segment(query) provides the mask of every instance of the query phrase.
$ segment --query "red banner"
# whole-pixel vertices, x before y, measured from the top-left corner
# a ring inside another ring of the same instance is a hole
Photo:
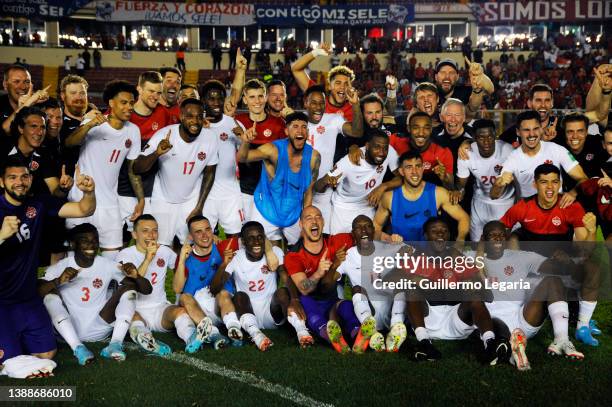
[[[510,25],[518,23],[528,24],[548,22],[578,22],[612,20],[612,0],[570,0],[556,1],[523,1],[471,3],[470,7],[481,24]]]

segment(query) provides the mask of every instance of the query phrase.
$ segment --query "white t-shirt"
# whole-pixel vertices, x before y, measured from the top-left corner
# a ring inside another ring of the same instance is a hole
[[[165,289],[166,272],[167,268],[174,269],[177,255],[167,246],[161,245],[158,249],[155,257],[149,265],[144,277],[150,281],[153,289],[152,293],[148,295],[139,294],[136,303],[137,308],[149,307],[167,303],[167,299]],[[133,245],[120,251],[115,260],[120,263],[133,263],[138,269],[145,259],[145,253],[140,252],[135,245]]]
[[[318,124],[308,122],[308,128],[309,136],[306,142],[319,152],[321,156],[321,161],[319,169],[319,175],[321,179],[325,175],[333,168],[333,162],[336,146],[337,134],[342,133],[342,128],[346,120],[341,115],[334,113],[324,113]]]
[[[457,176],[461,178],[468,178],[471,173],[475,177],[474,199],[491,204],[505,204],[513,200],[514,190],[513,185],[508,185],[500,198],[496,200],[490,199],[490,191],[497,178],[501,175],[502,167],[507,158],[515,150],[511,145],[498,139],[495,143],[495,151],[493,155],[487,158],[481,156],[475,143],[472,144],[472,149],[468,160],[457,159]]]
[[[237,150],[240,144],[240,140],[232,131],[237,125],[233,118],[225,115],[223,115],[222,119],[216,123],[211,122],[209,130],[218,141],[218,153],[219,157],[215,175],[215,179],[209,197],[217,199],[227,199],[228,197],[240,195],[240,188],[237,176],[237,165],[236,156]]]
[[[398,156],[394,148],[389,146],[387,157],[381,165],[371,165],[363,157],[360,161],[360,165],[355,165],[350,162],[348,155],[342,158],[336,165],[335,169],[333,169],[331,175],[336,176],[343,174],[339,179],[338,185],[332,195],[332,204],[354,204],[367,206],[367,195],[382,183],[387,167],[391,172],[397,168]],[[361,148],[365,156],[365,147]]]
[[[161,200],[170,203],[184,203],[199,195],[204,167],[218,164],[218,139],[211,130],[203,128],[197,138],[188,144],[181,137],[179,131],[180,124],[174,124],[158,130],[150,139],[143,155],[147,156],[153,153],[161,140],[165,138],[170,129],[171,133],[169,141],[172,146],[171,150],[158,158],[159,168],[156,176],[151,199]]]
[[[93,265],[88,268],[81,268],[76,264],[75,257],[70,256],[47,268],[43,279],[49,281],[59,277],[68,266],[80,271],[73,280],[59,286],[59,291],[63,301],[72,318],[79,337],[85,337],[89,326],[97,319],[99,313],[107,302],[107,290],[111,280],[122,281],[125,277],[117,262],[112,261],[101,256],[96,256]]]
[[[537,167],[542,164],[549,163],[562,168],[568,173],[579,163],[567,149],[555,143],[551,142],[541,141],[541,147],[537,154],[533,156],[529,156],[523,152],[521,147],[514,150],[508,157],[503,166],[502,172],[511,172],[518,184],[520,191],[518,191],[521,198],[525,198],[536,194],[537,191],[533,184],[534,180],[534,172]]]
[[[235,255],[226,268],[227,273],[233,276],[236,287],[236,291],[241,291],[247,294],[251,300],[256,301],[269,298],[273,295],[277,288],[277,274],[269,270],[264,255],[261,260],[254,262],[248,260],[244,249],[240,249]],[[277,247],[273,247],[273,251],[279,259],[279,265],[283,265],[284,256],[283,251]]]
[[[106,122],[89,130],[80,148],[78,163],[81,174],[93,177],[95,183],[96,207],[119,207],[117,190],[119,173],[124,159],[135,160],[139,156],[141,148],[140,131],[136,125],[127,121],[122,128],[117,130],[112,127]],[[68,199],[73,202],[81,200],[83,193],[77,188],[76,181],[69,193]],[[83,120],[82,125],[86,124],[90,120]]]

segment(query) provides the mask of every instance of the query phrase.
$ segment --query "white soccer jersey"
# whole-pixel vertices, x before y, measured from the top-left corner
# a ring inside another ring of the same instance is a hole
[[[139,294],[136,304],[137,308],[156,306],[167,302],[165,287],[166,274],[167,268],[174,269],[177,255],[167,246],[161,245],[158,249],[155,257],[150,264],[144,276],[150,281],[153,289],[152,293],[148,295]],[[145,258],[145,253],[140,252],[135,245],[120,251],[116,259],[118,263],[133,263],[138,269]]]
[[[524,153],[520,147],[513,151],[504,162],[502,172],[511,172],[518,184],[520,189],[519,194],[522,199],[536,194],[538,190],[533,186],[534,178],[534,171],[538,165],[548,163],[563,168],[568,174],[578,163],[572,154],[565,148],[555,143],[551,142],[541,141],[541,147],[537,154],[533,156],[529,156]]]
[[[235,255],[226,268],[226,272],[233,276],[237,291],[245,292],[253,302],[272,297],[277,288],[277,273],[269,270],[267,265],[265,255],[261,260],[254,262],[248,260],[244,249],[240,249]],[[272,247],[279,261],[279,265],[283,264],[284,255],[282,250],[277,247]]]
[[[119,207],[117,189],[120,169],[124,160],[135,160],[139,156],[141,148],[140,131],[136,125],[127,121],[122,128],[117,130],[112,127],[106,122],[89,130],[80,148],[78,163],[81,174],[92,176],[95,182],[96,207]],[[76,181],[69,193],[68,199],[73,202],[81,200],[83,193],[77,188]],[[90,120],[84,120],[82,125],[86,124]]]
[[[367,206],[367,195],[382,183],[386,170],[394,171],[397,167],[398,156],[393,147],[389,146],[388,155],[381,165],[371,165],[362,158],[359,165],[355,165],[350,162],[348,155],[342,158],[337,164],[331,175],[336,176],[343,174],[339,179],[338,185],[332,195],[332,203],[347,204],[357,204]],[[365,147],[361,148],[365,156]]]
[[[98,314],[107,302],[107,290],[111,280],[122,281],[125,277],[117,263],[101,256],[96,256],[93,265],[88,268],[82,268],[77,265],[73,255],[47,268],[43,279],[50,281],[60,276],[68,266],[80,271],[73,280],[59,286],[61,297],[71,316],[79,336],[83,336],[89,326],[98,319]]]
[[[513,186],[509,185],[499,199],[493,201],[490,197],[490,191],[497,178],[501,175],[502,167],[507,158],[515,150],[511,145],[498,139],[495,143],[495,152],[491,157],[485,158],[481,156],[475,143],[472,144],[472,151],[469,156],[468,160],[457,159],[457,176],[461,178],[468,178],[471,173],[475,177],[474,199],[491,204],[498,204],[513,200],[514,190]]]
[[[225,115],[222,118],[218,123],[210,123],[209,131],[213,133],[214,137],[218,140],[218,153],[219,157],[215,175],[215,180],[209,195],[211,198],[222,199],[232,196],[240,196],[240,188],[237,176],[237,165],[236,156],[237,150],[240,144],[240,140],[232,131],[237,125],[233,118]]]
[[[190,143],[184,142],[179,133],[179,124],[174,124],[163,128],[157,131],[149,141],[143,155],[147,156],[153,153],[161,140],[165,138],[169,130],[171,131],[169,142],[172,146],[171,150],[158,158],[159,169],[156,175],[152,196],[152,200],[159,200],[171,203],[183,203],[198,196],[205,167],[218,164],[218,139],[211,130],[203,128],[197,138]]]
[[[332,169],[334,156],[336,148],[336,143],[337,135],[342,132],[342,128],[345,122],[344,118],[338,114],[325,113],[318,124],[308,122],[308,130],[309,134],[307,143],[319,152],[321,156],[321,161],[319,171],[320,179]]]

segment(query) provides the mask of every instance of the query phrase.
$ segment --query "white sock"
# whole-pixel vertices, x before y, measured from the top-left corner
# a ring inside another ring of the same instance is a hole
[[[254,314],[250,313],[244,313],[240,318],[240,323],[242,327],[253,339],[259,332],[261,332],[259,327],[258,327],[256,318]]]
[[[102,250],[100,253],[101,256],[109,259],[114,261],[119,252],[119,250]]]
[[[413,331],[415,331],[415,335],[418,341],[424,340],[425,339],[429,339],[429,336],[427,331],[425,327],[418,327]]]
[[[224,315],[222,319],[227,329],[234,327],[240,329],[241,327],[240,323],[235,312],[230,312],[225,315]]]
[[[124,293],[121,297],[115,311],[115,315],[116,319],[111,339],[111,342],[117,342],[122,343],[128,330],[136,308],[135,298],[137,294],[133,289]]]
[[[42,299],[55,328],[72,349],[74,351],[78,345],[82,345],[82,343],[78,337],[69,314],[64,306],[60,297],[56,294],[48,294]]]
[[[481,336],[481,340],[482,340],[485,347],[486,349],[486,342],[490,339],[494,339],[495,337],[495,335],[493,331],[485,331]]]
[[[191,336],[196,329],[195,325],[191,319],[187,314],[181,314],[174,322],[176,329],[177,335],[187,344]]]
[[[304,331],[308,329],[307,328],[304,321],[299,318],[296,313],[293,312],[288,315],[287,319],[290,324],[295,328],[296,332]]]
[[[569,317],[569,312],[568,305],[566,301],[558,301],[548,305],[548,310],[551,321],[553,326],[554,338],[555,342],[563,341],[568,339]]]
[[[211,335],[215,335],[216,333],[216,335],[220,334],[220,332],[217,326],[213,325],[211,331]]]
[[[597,301],[591,301],[579,300],[579,312],[578,316],[577,329],[578,329],[584,326],[589,327],[589,323],[592,317],[592,315],[597,305]]]
[[[369,304],[367,297],[361,293],[355,293],[352,298],[352,302],[354,307],[354,311],[360,323],[363,323],[365,319],[372,316],[371,310]]]
[[[404,323],[406,302],[404,293],[397,293],[394,298],[391,313],[391,318],[390,322],[391,326],[395,325],[397,323]]]

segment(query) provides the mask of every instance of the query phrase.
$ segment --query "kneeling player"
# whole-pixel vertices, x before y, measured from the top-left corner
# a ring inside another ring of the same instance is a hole
[[[299,301],[296,289],[288,279],[286,272],[282,264],[284,255],[281,249],[275,246],[270,247],[276,257],[278,266],[273,270],[267,263],[265,252],[266,240],[264,229],[260,223],[252,221],[246,223],[241,229],[241,238],[244,248],[237,252],[219,277],[212,284],[220,286],[233,276],[237,291],[233,298],[242,326],[251,337],[260,350],[265,351],[274,343],[262,333],[260,329],[273,329],[284,322],[285,317],[296,330],[299,343],[303,347],[307,347],[313,344],[314,340],[307,329],[303,318],[298,317],[298,314],[303,315],[303,310]],[[277,274],[286,287],[291,284],[293,291],[291,296],[289,287],[277,288]]]
[[[388,253],[391,257],[400,246],[393,247],[380,242],[374,242],[374,225],[371,219],[364,215],[359,215],[352,222],[352,236],[357,245],[347,250],[346,258],[337,269],[340,274],[346,274],[349,278],[352,288],[353,295],[352,300],[356,316],[362,324],[369,318],[373,318],[371,306],[373,307],[377,330],[390,329],[386,341],[381,333],[376,331],[370,339],[370,348],[379,351],[397,352],[406,338],[407,332],[404,322],[405,296],[404,292],[396,293],[378,290],[373,285],[373,278],[378,278],[371,269],[374,254],[379,255],[389,247],[393,252]],[[369,297],[368,292],[372,293],[376,292],[377,298],[373,299]],[[384,277],[381,272],[380,277]]]
[[[139,296],[136,302],[136,312],[129,331],[133,340],[146,350],[161,355],[169,354],[171,351],[168,345],[154,339],[150,331],[163,332],[176,329],[177,335],[186,343],[186,352],[191,353],[197,351],[210,333],[212,326],[212,321],[207,317],[202,318],[198,323],[197,329],[184,308],[176,305],[171,305],[167,300],[165,289],[166,272],[168,267],[173,269],[176,262],[176,255],[169,247],[161,245],[157,242],[158,234],[158,224],[152,215],[145,214],[137,218],[134,222],[132,235],[135,240],[136,244],[121,251],[117,258],[118,262],[138,265],[138,274],[150,281],[153,288],[152,294]]]
[[[98,231],[93,225],[86,223],[78,225],[71,230],[71,241],[74,251],[74,257],[68,257],[48,268],[39,286],[39,291],[55,328],[71,347],[80,364],[84,365],[92,361],[95,355],[83,345],[82,341],[102,341],[112,332],[111,343],[100,352],[102,357],[122,361],[126,358],[122,343],[127,332],[135,311],[137,293],[150,294],[153,290],[148,280],[141,277],[133,264],[127,263],[122,265],[97,255],[99,248]],[[107,290],[112,279],[120,283],[119,288],[107,302]]]

